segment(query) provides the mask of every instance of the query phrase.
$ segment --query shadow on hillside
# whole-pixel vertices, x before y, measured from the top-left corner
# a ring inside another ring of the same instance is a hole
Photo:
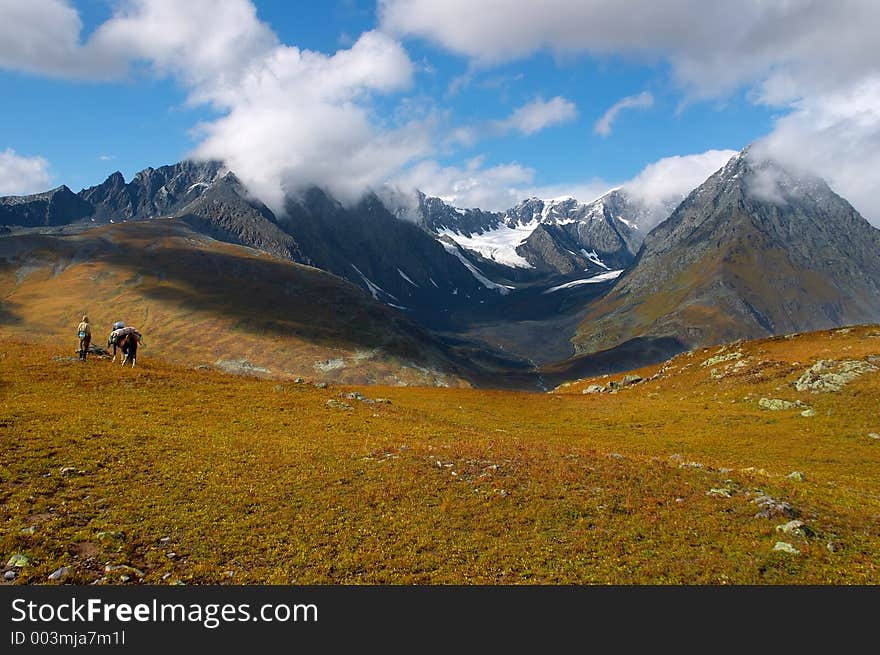
[[[542,368],[542,372],[548,384],[555,386],[570,380],[622,372],[661,362],[687,350],[685,344],[675,337],[636,337],[610,349],[577,356],[565,361]]]
[[[0,301],[0,326],[4,325],[7,326],[17,326],[23,323],[22,319],[12,308],[17,304],[8,300],[4,301]]]
[[[186,312],[222,315],[233,320],[237,329],[271,337],[291,336],[327,347],[382,348],[389,353],[406,358],[424,359],[423,345],[440,348],[436,340],[393,310],[374,302],[355,286],[324,272],[268,258],[240,256],[230,253],[163,246],[148,253],[101,253],[96,258],[145,278],[136,291],[145,297],[178,306]]]

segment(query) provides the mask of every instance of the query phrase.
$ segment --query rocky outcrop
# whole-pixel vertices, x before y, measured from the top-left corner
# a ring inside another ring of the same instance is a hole
[[[813,393],[824,392],[834,392],[839,391],[848,383],[867,373],[877,372],[878,367],[862,360],[846,360],[842,361],[826,360],[820,360],[802,374],[794,384],[796,391],[809,391]]]
[[[75,194],[67,187],[63,185],[43,193],[25,196],[11,196],[0,198],[0,225],[20,227],[50,227],[64,225],[91,217],[94,213],[93,207]]]

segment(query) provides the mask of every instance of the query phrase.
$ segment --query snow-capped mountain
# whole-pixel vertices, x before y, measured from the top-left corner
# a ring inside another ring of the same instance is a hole
[[[643,238],[637,221],[645,210],[622,189],[614,189],[592,202],[580,202],[571,197],[548,200],[528,198],[506,212],[487,212],[477,209],[459,209],[436,198],[418,196],[418,220],[428,230],[486,259],[508,267],[534,270],[544,275],[569,275],[578,271],[599,272],[623,269],[632,262]]]
[[[34,196],[0,198],[0,232],[13,235],[21,231],[78,232],[96,224],[170,218],[206,236],[263,251],[275,257],[320,268],[359,287],[368,295],[456,344],[484,344],[470,351],[475,357],[490,352],[522,357],[528,366],[565,358],[573,352],[572,340],[583,352],[616,346],[621,340],[672,336],[691,344],[876,319],[880,286],[877,268],[878,233],[820,180],[797,175],[770,162],[752,161],[746,153],[733,159],[676,207],[671,216],[644,235],[664,208],[647,204],[628,188],[617,188],[588,203],[569,198],[546,200],[531,197],[502,213],[458,208],[439,198],[387,189],[365,194],[357,203],[343,203],[316,186],[288,199],[283,212],[277,214],[250,195],[236,176],[217,162],[186,162],[142,171],[127,183],[119,172],[76,194],[65,186]]]

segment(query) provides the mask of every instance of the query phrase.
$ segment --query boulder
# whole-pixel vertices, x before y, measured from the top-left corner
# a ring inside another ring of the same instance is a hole
[[[786,502],[778,500],[766,495],[760,495],[751,502],[761,509],[755,516],[757,518],[770,518],[778,516],[783,516],[789,518],[793,518],[797,517],[798,513],[793,506]]]
[[[815,535],[815,532],[799,520],[793,520],[783,524],[776,526],[776,531],[791,535],[807,538]]]
[[[105,573],[118,573],[127,575],[132,574],[140,578],[144,576],[144,572],[139,569],[124,564],[116,565],[107,564],[104,569]]]
[[[763,409],[774,411],[795,409],[801,406],[800,401],[789,401],[781,399],[762,398],[758,402],[759,406]]]
[[[794,555],[799,555],[800,551],[791,544],[787,542],[777,541],[774,546],[772,550]]]
[[[6,567],[9,568],[18,568],[28,566],[30,562],[29,558],[25,555],[17,553],[11,556],[7,562]]]

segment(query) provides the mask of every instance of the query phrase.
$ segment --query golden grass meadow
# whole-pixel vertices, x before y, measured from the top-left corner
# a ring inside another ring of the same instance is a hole
[[[880,326],[858,327],[700,349],[634,372],[643,380],[624,386],[622,374],[564,385],[551,393],[405,387],[356,387],[244,377],[154,357],[144,348],[133,370],[96,358],[75,362],[65,342],[0,341],[0,550],[5,562],[17,554],[27,559],[11,583],[42,583],[63,566],[63,582],[85,584],[309,584],[313,583],[450,584],[812,584],[880,583]],[[862,363],[838,390],[797,390],[797,381],[819,360]]]

